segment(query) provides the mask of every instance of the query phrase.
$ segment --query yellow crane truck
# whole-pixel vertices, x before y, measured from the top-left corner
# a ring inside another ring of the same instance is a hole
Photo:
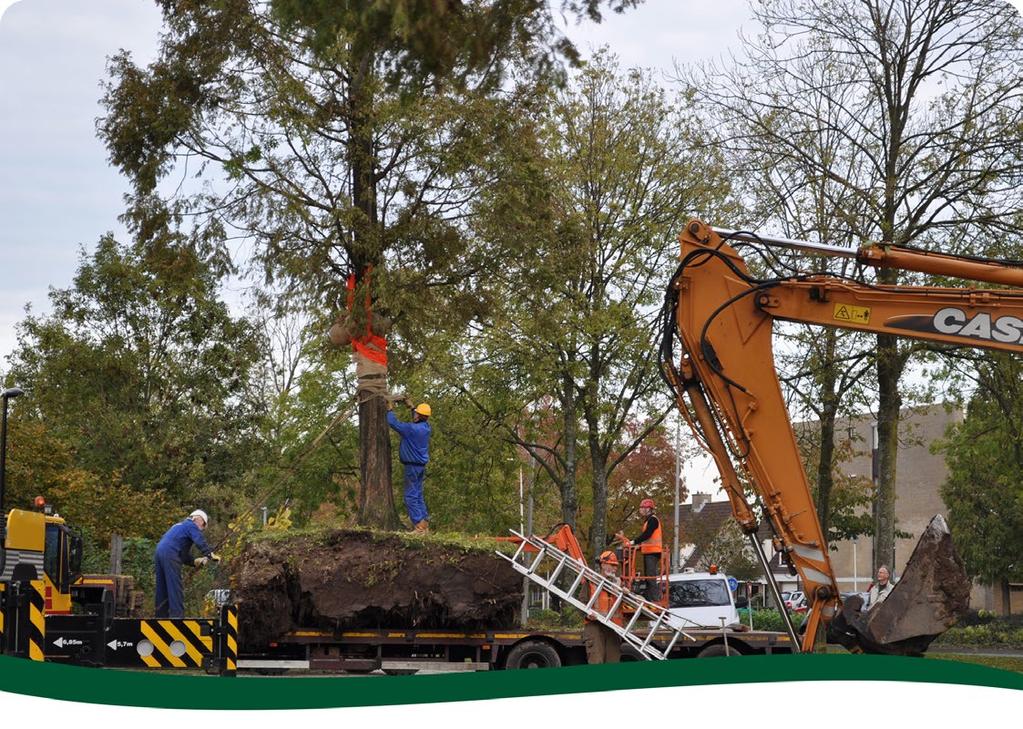
[[[37,510],[11,509],[2,524],[2,547],[0,551],[0,654],[83,665],[134,668],[203,669],[210,673],[232,675],[237,669],[237,612],[233,605],[222,606],[217,618],[159,619],[133,616],[138,603],[125,600],[122,575],[82,575],[82,539],[67,523],[37,499]]]

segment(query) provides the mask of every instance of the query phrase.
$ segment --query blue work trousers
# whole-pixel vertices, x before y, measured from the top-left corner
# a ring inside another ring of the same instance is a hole
[[[404,499],[408,515],[413,525],[430,518],[428,513],[423,494],[423,487],[425,476],[425,465],[403,464],[404,470]]]
[[[163,554],[157,552],[154,559],[156,581],[155,590],[156,618],[179,618],[184,616],[184,598],[181,571],[182,562],[176,554]]]

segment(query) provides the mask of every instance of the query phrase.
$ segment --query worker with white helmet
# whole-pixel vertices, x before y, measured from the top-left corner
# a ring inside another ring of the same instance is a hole
[[[413,409],[412,422],[401,422],[394,413],[392,403],[388,399],[387,406],[387,420],[390,427],[401,435],[399,457],[404,469],[404,498],[408,515],[416,533],[427,533],[429,529],[429,517],[423,493],[426,466],[429,460],[429,443],[432,430],[429,421],[432,411],[428,403],[421,403]],[[405,400],[410,407],[411,400]]]
[[[182,521],[172,526],[163,536],[157,546],[154,559],[156,578],[156,618],[166,617],[175,618],[184,617],[184,597],[181,573],[183,563],[200,568],[210,560],[219,561],[220,557],[214,553],[205,540],[202,533],[209,521],[207,514],[198,508]],[[202,554],[201,558],[193,558],[192,553],[193,544]]]

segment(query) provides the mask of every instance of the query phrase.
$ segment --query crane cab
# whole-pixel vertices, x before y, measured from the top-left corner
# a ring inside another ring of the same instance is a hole
[[[81,578],[82,538],[57,514],[19,509],[11,509],[6,518],[6,536],[3,546],[5,555],[3,570],[0,574],[0,583],[42,581],[46,614],[69,614],[72,610],[72,586]]]

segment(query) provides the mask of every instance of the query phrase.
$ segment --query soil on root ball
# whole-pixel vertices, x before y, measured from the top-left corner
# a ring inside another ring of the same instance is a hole
[[[513,626],[522,596],[522,578],[505,561],[487,549],[471,549],[460,545],[359,530],[334,530],[318,534],[251,542],[233,563],[232,591],[239,608],[239,637],[243,650],[262,647],[294,629],[419,628],[477,629]]]

